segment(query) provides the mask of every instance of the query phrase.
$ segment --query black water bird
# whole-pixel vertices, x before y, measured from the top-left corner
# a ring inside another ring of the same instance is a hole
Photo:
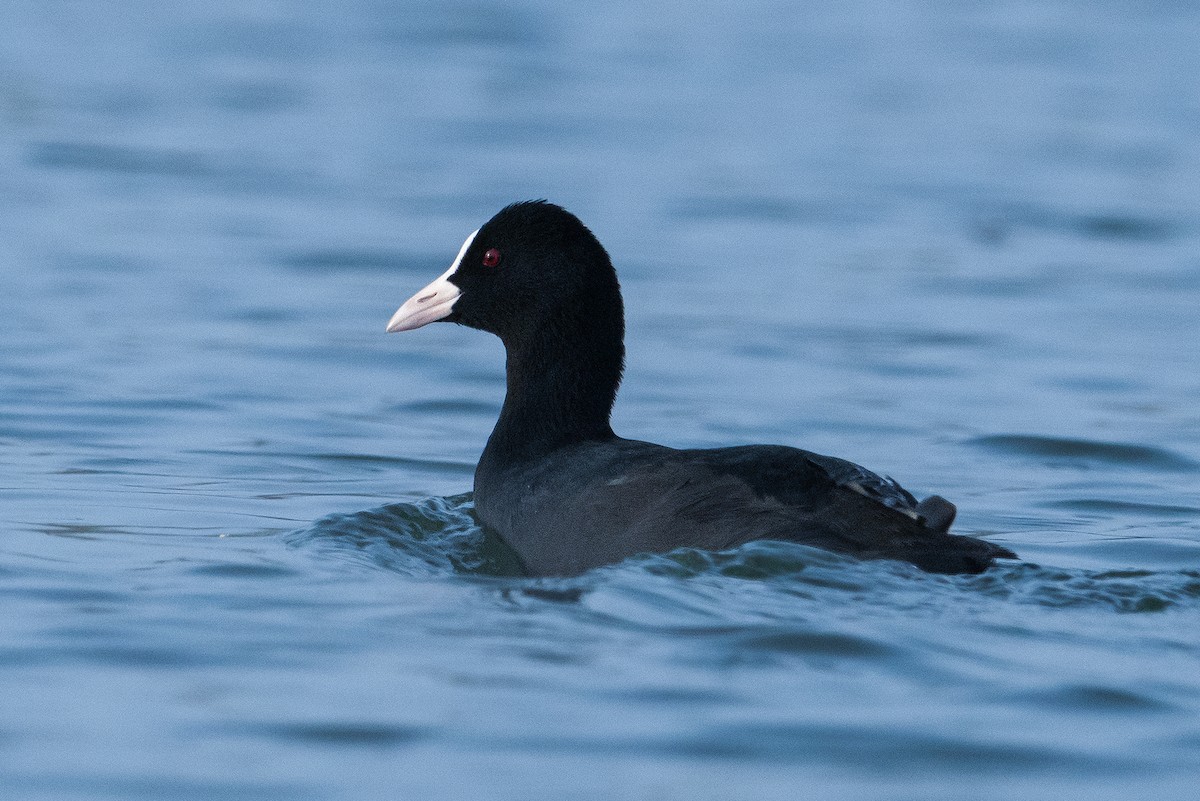
[[[441,319],[496,334],[507,348],[507,398],[475,472],[475,508],[479,520],[512,547],[531,576],[568,576],[640,553],[662,553],[681,547],[723,550],[757,539],[789,540],[866,559],[899,559],[936,573],[979,573],[997,558],[1017,558],[1010,550],[979,539],[948,533],[957,508],[937,495],[919,502],[898,484],[848,461],[776,444],[682,450],[618,437],[610,427],[610,413],[622,375],[624,356],[623,305],[617,275],[605,250],[585,225],[566,210],[543,201],[510,204],[466,239],[449,270],[402,305],[387,325],[387,332],[411,330]]]

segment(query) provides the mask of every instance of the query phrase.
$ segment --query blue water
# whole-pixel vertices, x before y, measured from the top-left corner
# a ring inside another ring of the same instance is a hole
[[[555,3],[547,2],[12,2],[0,7],[0,799],[47,799],[1193,799],[1200,774],[1200,8],[1184,2]],[[503,399],[502,348],[488,336],[447,324],[385,337],[390,313],[447,265],[464,237],[506,202],[545,196],[580,214],[613,254],[626,292],[630,357],[614,425],[621,434],[686,447],[774,441],[843,456],[960,504],[959,532],[993,538],[1024,558],[977,577],[942,577],[781,544],[640,558],[570,580],[525,580],[470,516],[471,472]]]

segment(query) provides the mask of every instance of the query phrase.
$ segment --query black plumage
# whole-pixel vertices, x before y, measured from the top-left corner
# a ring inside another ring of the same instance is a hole
[[[727,549],[755,539],[789,540],[868,559],[899,559],[939,573],[978,573],[998,558],[1016,558],[1011,551],[979,539],[949,534],[956,507],[936,495],[919,502],[895,482],[847,461],[776,444],[683,450],[616,437],[608,421],[624,367],[623,306],[617,276],[603,247],[577,218],[555,205],[535,200],[506,207],[468,239],[450,271],[407,302],[389,324],[389,330],[406,330],[440,319],[495,333],[507,348],[507,395],[474,476],[477,517],[514,549],[531,575],[572,575],[640,553],[668,551],[680,547]]]

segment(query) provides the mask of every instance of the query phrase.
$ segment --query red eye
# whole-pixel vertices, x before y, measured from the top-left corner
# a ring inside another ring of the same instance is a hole
[[[486,251],[483,256],[482,263],[485,267],[494,268],[500,263],[500,251],[494,248],[491,248]]]

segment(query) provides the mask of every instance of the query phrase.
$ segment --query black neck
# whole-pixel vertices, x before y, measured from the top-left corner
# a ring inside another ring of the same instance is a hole
[[[617,295],[617,315],[584,316],[575,311],[563,312],[520,336],[505,338],[507,391],[502,411],[485,449],[482,461],[498,466],[537,457],[567,445],[583,441],[611,439],[610,413],[621,378],[624,353],[623,322]]]

